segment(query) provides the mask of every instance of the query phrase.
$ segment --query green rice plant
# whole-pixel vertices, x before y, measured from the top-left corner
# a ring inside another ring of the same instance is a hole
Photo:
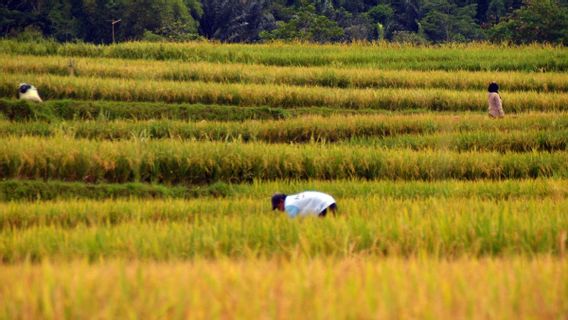
[[[151,184],[130,183],[120,184],[91,184],[76,182],[48,181],[26,180],[7,180],[5,181],[0,181],[0,201],[28,200],[31,201],[35,200],[74,199],[82,198],[89,199],[140,198],[192,198],[202,196],[208,196],[227,195],[219,193],[220,189],[217,185],[190,188],[179,186],[167,186]]]
[[[460,133],[421,135],[411,135],[391,136],[384,138],[352,138],[344,143],[348,145],[358,144],[357,145],[375,146],[381,148],[422,150],[427,149],[432,150],[475,151],[518,152],[545,151],[550,152],[566,150],[568,143],[568,130],[556,131],[528,131],[523,131],[496,132],[476,131]]]
[[[487,94],[482,91],[459,91],[435,89],[349,89],[248,84],[227,84],[196,82],[185,82],[90,78],[39,75],[33,77],[33,81],[46,99],[60,99],[64,98],[90,100],[141,101],[155,102],[221,104],[245,106],[306,107],[312,106],[359,109],[385,109],[389,110],[422,109],[438,111],[464,111],[468,110],[483,111],[487,110]],[[545,95],[537,92],[512,92],[503,95],[505,112],[536,111],[564,111],[568,105],[568,93],[549,93]],[[15,94],[14,84],[27,80],[30,75],[9,74],[0,80],[0,97],[11,97]]]
[[[180,60],[190,62],[204,61],[208,62],[257,64],[287,66],[370,66],[386,69],[443,70],[542,71],[568,71],[567,48],[546,45],[512,46],[499,46],[487,44],[453,44],[438,46],[413,46],[383,43],[363,44],[346,44],[324,45],[295,43],[291,44],[274,43],[268,44],[227,44],[203,42],[177,43],[155,43],[131,42],[112,45],[97,45],[81,43],[70,43],[60,44],[53,42],[25,43],[7,40],[0,40],[0,51],[12,55],[56,55],[68,57],[89,57],[158,60]]]
[[[442,258],[462,256],[502,256],[543,254],[560,255],[563,244],[559,240],[568,227],[568,201],[564,199],[526,199],[502,201],[487,201],[476,198],[418,199],[411,201],[370,196],[353,198],[337,198],[339,210],[337,215],[322,219],[317,218],[291,219],[279,212],[271,212],[269,197],[263,198],[215,199],[131,201],[69,201],[49,203],[13,203],[1,204],[0,261],[7,263],[17,263],[25,261],[88,259],[92,261],[110,258],[154,260],[183,260],[196,258],[249,257],[331,256],[340,257],[363,253],[380,256],[412,256],[424,254]]]
[[[160,119],[229,121],[259,119],[283,119],[311,115],[329,116],[336,115],[368,115],[391,114],[391,111],[366,109],[353,110],[324,107],[308,107],[289,109],[278,107],[242,107],[225,105],[183,104],[156,102],[91,101],[71,100],[52,100],[39,104],[18,100],[0,98],[0,120],[4,119],[15,121],[41,120],[46,121],[69,120],[109,120],[120,119],[139,120]],[[400,114],[415,114],[422,112],[418,110],[403,110],[395,113]]]
[[[448,113],[440,112],[434,113],[410,109],[393,111],[364,109],[347,109],[320,107],[309,107],[292,109],[263,107],[246,107],[194,104],[172,104],[157,102],[82,101],[78,100],[52,100],[39,104],[10,99],[0,99],[0,122],[2,117],[7,120],[18,121],[40,120],[45,121],[72,120],[117,120],[121,119],[136,120],[196,120],[219,121],[268,120],[290,119],[287,123],[306,123],[318,128],[324,124],[329,126],[331,122],[341,118],[341,122],[332,124],[339,129],[343,122],[347,122],[346,126],[356,125],[366,128],[371,126],[382,127],[381,135],[391,135],[391,131],[398,133],[432,133],[438,131],[470,131],[482,129],[495,130],[517,130],[521,129],[536,130],[550,129],[555,130],[567,128],[566,113],[521,113],[496,121],[488,121],[487,116],[473,113]],[[283,127],[281,122],[249,122],[253,126],[270,126]],[[298,117],[307,118],[308,121],[298,120],[291,120]]]
[[[518,117],[507,122],[491,121],[479,114],[457,118],[450,116],[370,116],[344,117],[305,117],[283,121],[208,122],[148,121],[75,121],[58,123],[34,122],[14,123],[0,120],[0,137],[15,136],[29,136],[50,137],[60,135],[71,137],[102,140],[155,139],[175,139],[209,141],[287,143],[341,143],[347,145],[362,145],[393,149],[411,149],[416,150],[433,149],[463,151],[471,150],[504,152],[557,151],[565,150],[568,143],[568,117],[557,116],[551,124],[543,121],[554,115],[540,117],[531,115]],[[546,129],[530,129],[531,122],[536,120],[535,126],[550,126]],[[518,129],[513,129],[508,126],[513,124]]]
[[[229,83],[247,83],[351,88],[437,88],[455,90],[485,90],[490,81],[497,81],[505,91],[528,90],[550,92],[559,91],[563,92],[568,91],[568,76],[564,73],[489,72],[447,71],[433,71],[385,70],[373,68],[351,67],[280,67],[257,65],[207,63],[209,62],[183,63],[176,61],[158,61],[97,58],[73,58],[73,67],[69,66],[70,58],[55,56],[47,57],[0,55],[0,72],[33,75],[46,74],[64,76],[72,74],[87,77],[151,80],[194,81]]]
[[[87,101],[69,100],[53,100],[38,104],[20,100],[0,99],[0,117],[13,121],[44,120],[50,121],[63,120],[101,120],[126,119],[137,120],[160,119],[195,120],[213,120],[226,121],[260,119],[282,119],[297,114],[308,113],[321,114],[330,112],[329,108],[308,108],[304,110],[299,109],[292,112],[281,108],[259,107],[247,107],[194,104],[172,104],[157,102],[152,103],[144,102]],[[353,110],[339,110],[335,113],[353,113]]]
[[[228,198],[251,197],[262,197],[266,199],[276,190],[290,194],[303,190],[320,190],[338,197],[365,197],[372,196],[402,199],[437,198],[474,198],[502,200],[518,198],[549,198],[561,199],[568,196],[568,182],[560,179],[535,179],[531,180],[511,180],[497,181],[489,180],[467,181],[452,180],[438,181],[367,181],[363,180],[305,181],[300,180],[258,181],[248,184],[228,184],[220,182],[209,185],[173,186],[134,183],[112,184],[101,183],[97,184],[78,182],[27,180],[10,180],[0,181],[0,201],[42,201],[72,199],[107,199],[130,198],[152,199],[171,198],[189,199],[203,197],[221,197]]]
[[[127,182],[146,182],[172,184],[183,184],[208,183],[217,181],[230,182],[245,182],[254,180],[301,179],[321,179],[326,180],[359,178],[372,180],[379,179],[424,180],[457,179],[471,180],[482,179],[510,179],[548,177],[568,178],[568,153],[562,151],[553,153],[540,152],[522,153],[471,152],[459,153],[441,150],[428,150],[420,151],[379,149],[374,147],[317,144],[301,145],[280,145],[209,142],[191,142],[176,140],[148,141],[141,139],[130,141],[86,141],[63,137],[49,138],[8,137],[0,139],[0,179],[54,179],[72,181],[122,183]]]
[[[466,181],[454,180],[432,181],[416,181],[386,180],[378,181],[356,180],[340,180],[326,181],[310,180],[306,181],[300,180],[256,181],[250,184],[231,184],[227,186],[228,193],[236,197],[260,197],[267,198],[273,194],[274,190],[288,194],[293,194],[303,190],[320,190],[339,198],[372,197],[380,197],[400,199],[439,198],[469,198],[502,200],[520,198],[544,198],[563,199],[568,192],[568,183],[561,179],[516,179],[514,180],[488,180]]]

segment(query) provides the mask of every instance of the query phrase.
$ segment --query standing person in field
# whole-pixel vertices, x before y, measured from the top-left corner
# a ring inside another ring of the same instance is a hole
[[[499,87],[497,83],[491,82],[488,88],[488,103],[489,107],[488,108],[489,116],[492,118],[504,118],[504,112],[502,106],[502,101],[499,94]]]
[[[308,191],[292,195],[288,195],[280,193],[275,193],[272,197],[272,208],[273,210],[277,209],[288,214],[289,217],[293,218],[297,216],[312,216],[325,217],[328,210],[334,213],[338,209],[334,198],[327,194],[314,191]]]

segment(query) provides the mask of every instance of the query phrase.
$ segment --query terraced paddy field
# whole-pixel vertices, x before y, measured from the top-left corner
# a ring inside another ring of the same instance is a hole
[[[316,318],[562,319],[568,317],[568,149],[568,49],[548,46],[501,47],[484,44],[416,47],[383,44],[326,45],[293,44],[231,45],[200,42],[180,44],[130,43],[107,46],[81,44],[25,43],[0,40],[0,81],[0,319],[66,318],[202,318]],[[269,199],[274,192],[296,193],[305,190],[320,190],[336,197],[339,213],[324,219],[291,219],[271,211]],[[486,85],[493,80],[500,83],[506,117],[497,121],[486,116]],[[45,101],[38,105],[16,100],[16,88],[21,81],[35,84]]]

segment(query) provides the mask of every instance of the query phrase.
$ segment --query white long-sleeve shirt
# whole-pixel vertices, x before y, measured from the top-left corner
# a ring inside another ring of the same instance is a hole
[[[322,211],[326,209],[331,205],[335,203],[335,199],[331,196],[324,193],[313,191],[307,191],[293,195],[288,195],[284,201],[285,210],[290,217],[313,215],[319,215]]]

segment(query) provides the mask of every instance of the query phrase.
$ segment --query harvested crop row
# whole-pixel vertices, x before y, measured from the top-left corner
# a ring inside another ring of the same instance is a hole
[[[498,202],[475,199],[419,199],[411,201],[369,197],[338,199],[339,209],[337,216],[326,219],[291,219],[271,212],[269,199],[208,199],[155,201],[87,201],[27,204],[9,204],[7,209],[3,210],[0,237],[0,262],[11,263],[31,260],[88,258],[95,261],[104,258],[149,259],[156,260],[182,260],[197,257],[240,257],[297,255],[304,256],[347,256],[357,253],[365,253],[382,256],[408,256],[424,254],[440,257],[505,255],[560,254],[562,247],[559,236],[568,229],[568,200],[540,199],[527,199]]]
[[[496,180],[461,181],[454,180],[444,181],[375,181],[353,180],[317,181],[287,181],[257,182],[250,184],[228,184],[220,182],[209,185],[173,186],[135,183],[111,184],[102,183],[97,184],[48,180],[10,180],[0,181],[0,201],[12,201],[16,200],[41,201],[72,199],[106,199],[129,198],[154,199],[163,198],[179,198],[188,199],[200,197],[244,197],[257,198],[262,204],[276,190],[292,195],[300,190],[320,190],[340,198],[351,197],[382,197],[402,199],[435,198],[472,198],[503,200],[517,198],[548,198],[561,199],[568,196],[568,181],[560,179],[546,179],[520,180]],[[20,210],[17,205],[15,211]],[[9,210],[7,206],[2,210]]]
[[[89,78],[41,75],[33,77],[33,81],[45,98],[50,99],[68,98],[90,100],[138,101],[219,104],[250,106],[303,107],[321,106],[339,108],[400,110],[409,109],[423,109],[439,111],[463,111],[468,110],[483,111],[487,110],[487,94],[483,91],[457,91],[437,89],[348,89],[248,84],[221,84],[217,83],[111,79]],[[568,110],[568,93],[509,92],[502,94],[505,112],[536,111],[559,111]],[[0,97],[12,97],[15,93],[14,84],[29,80],[30,75],[9,74],[0,80]]]
[[[452,131],[433,133],[435,126],[426,127],[427,132],[412,132],[414,128],[408,128],[403,125],[390,127],[380,123],[367,122],[368,126],[358,126],[356,120],[351,123],[326,121],[319,119],[312,121],[308,119],[303,122],[292,120],[287,122],[203,123],[185,123],[165,121],[153,122],[72,122],[48,124],[44,122],[20,123],[0,122],[0,137],[21,136],[51,137],[60,135],[80,139],[113,140],[144,139],[176,139],[202,141],[289,143],[337,143],[363,145],[392,149],[405,149],[422,150],[426,149],[462,151],[472,150],[505,152],[556,151],[566,150],[568,143],[568,128],[557,130],[524,130],[506,131],[481,129],[460,131],[459,126]]]
[[[191,62],[202,61],[224,63],[236,63],[290,66],[370,66],[386,69],[443,70],[545,71],[568,71],[568,50],[562,47],[532,45],[520,47],[490,45],[486,44],[458,45],[450,44],[445,46],[419,47],[384,44],[362,45],[348,45],[282,44],[227,44],[200,42],[186,43],[155,43],[133,42],[114,45],[97,45],[82,43],[68,43],[60,44],[53,42],[27,43],[5,40],[0,40],[0,50],[6,54],[33,55],[56,55],[70,57],[89,57],[158,60],[179,60]]]
[[[346,179],[355,178],[368,179],[425,180],[456,179],[465,180],[486,179],[508,179],[549,177],[568,178],[568,152],[546,153],[501,153],[433,151],[386,150],[369,147],[322,145],[280,145],[203,142],[185,142],[177,140],[147,141],[142,140],[113,142],[85,141],[66,138],[0,138],[0,178],[45,179],[97,182],[148,182],[172,184],[210,183],[215,181],[236,182],[283,179]]]
[[[547,256],[479,259],[463,258],[448,261],[428,258],[401,259],[397,258],[379,259],[363,255],[339,259],[324,258],[281,260],[276,259],[214,260],[199,259],[191,262],[102,261],[92,264],[82,261],[8,265],[0,266],[0,318],[13,319],[27,318],[116,319],[127,317],[152,319],[169,318],[216,319],[228,314],[239,319],[299,318],[320,319],[328,318],[355,319],[366,318],[371,315],[381,319],[409,318],[454,319],[484,319],[489,314],[498,319],[522,319],[563,318],[568,308],[566,285],[568,281],[568,264],[565,260]]]
[[[510,91],[526,90],[543,91],[568,91],[568,76],[564,73],[491,72],[443,71],[433,71],[423,72],[417,71],[327,67],[276,67],[257,65],[208,63],[203,62],[188,63],[138,60],[50,57],[0,55],[0,71],[7,73],[27,74],[76,75],[84,77],[119,78],[150,80],[195,81],[230,83],[246,83],[353,88],[437,88],[455,90],[486,90],[488,82],[497,81],[503,90]]]

